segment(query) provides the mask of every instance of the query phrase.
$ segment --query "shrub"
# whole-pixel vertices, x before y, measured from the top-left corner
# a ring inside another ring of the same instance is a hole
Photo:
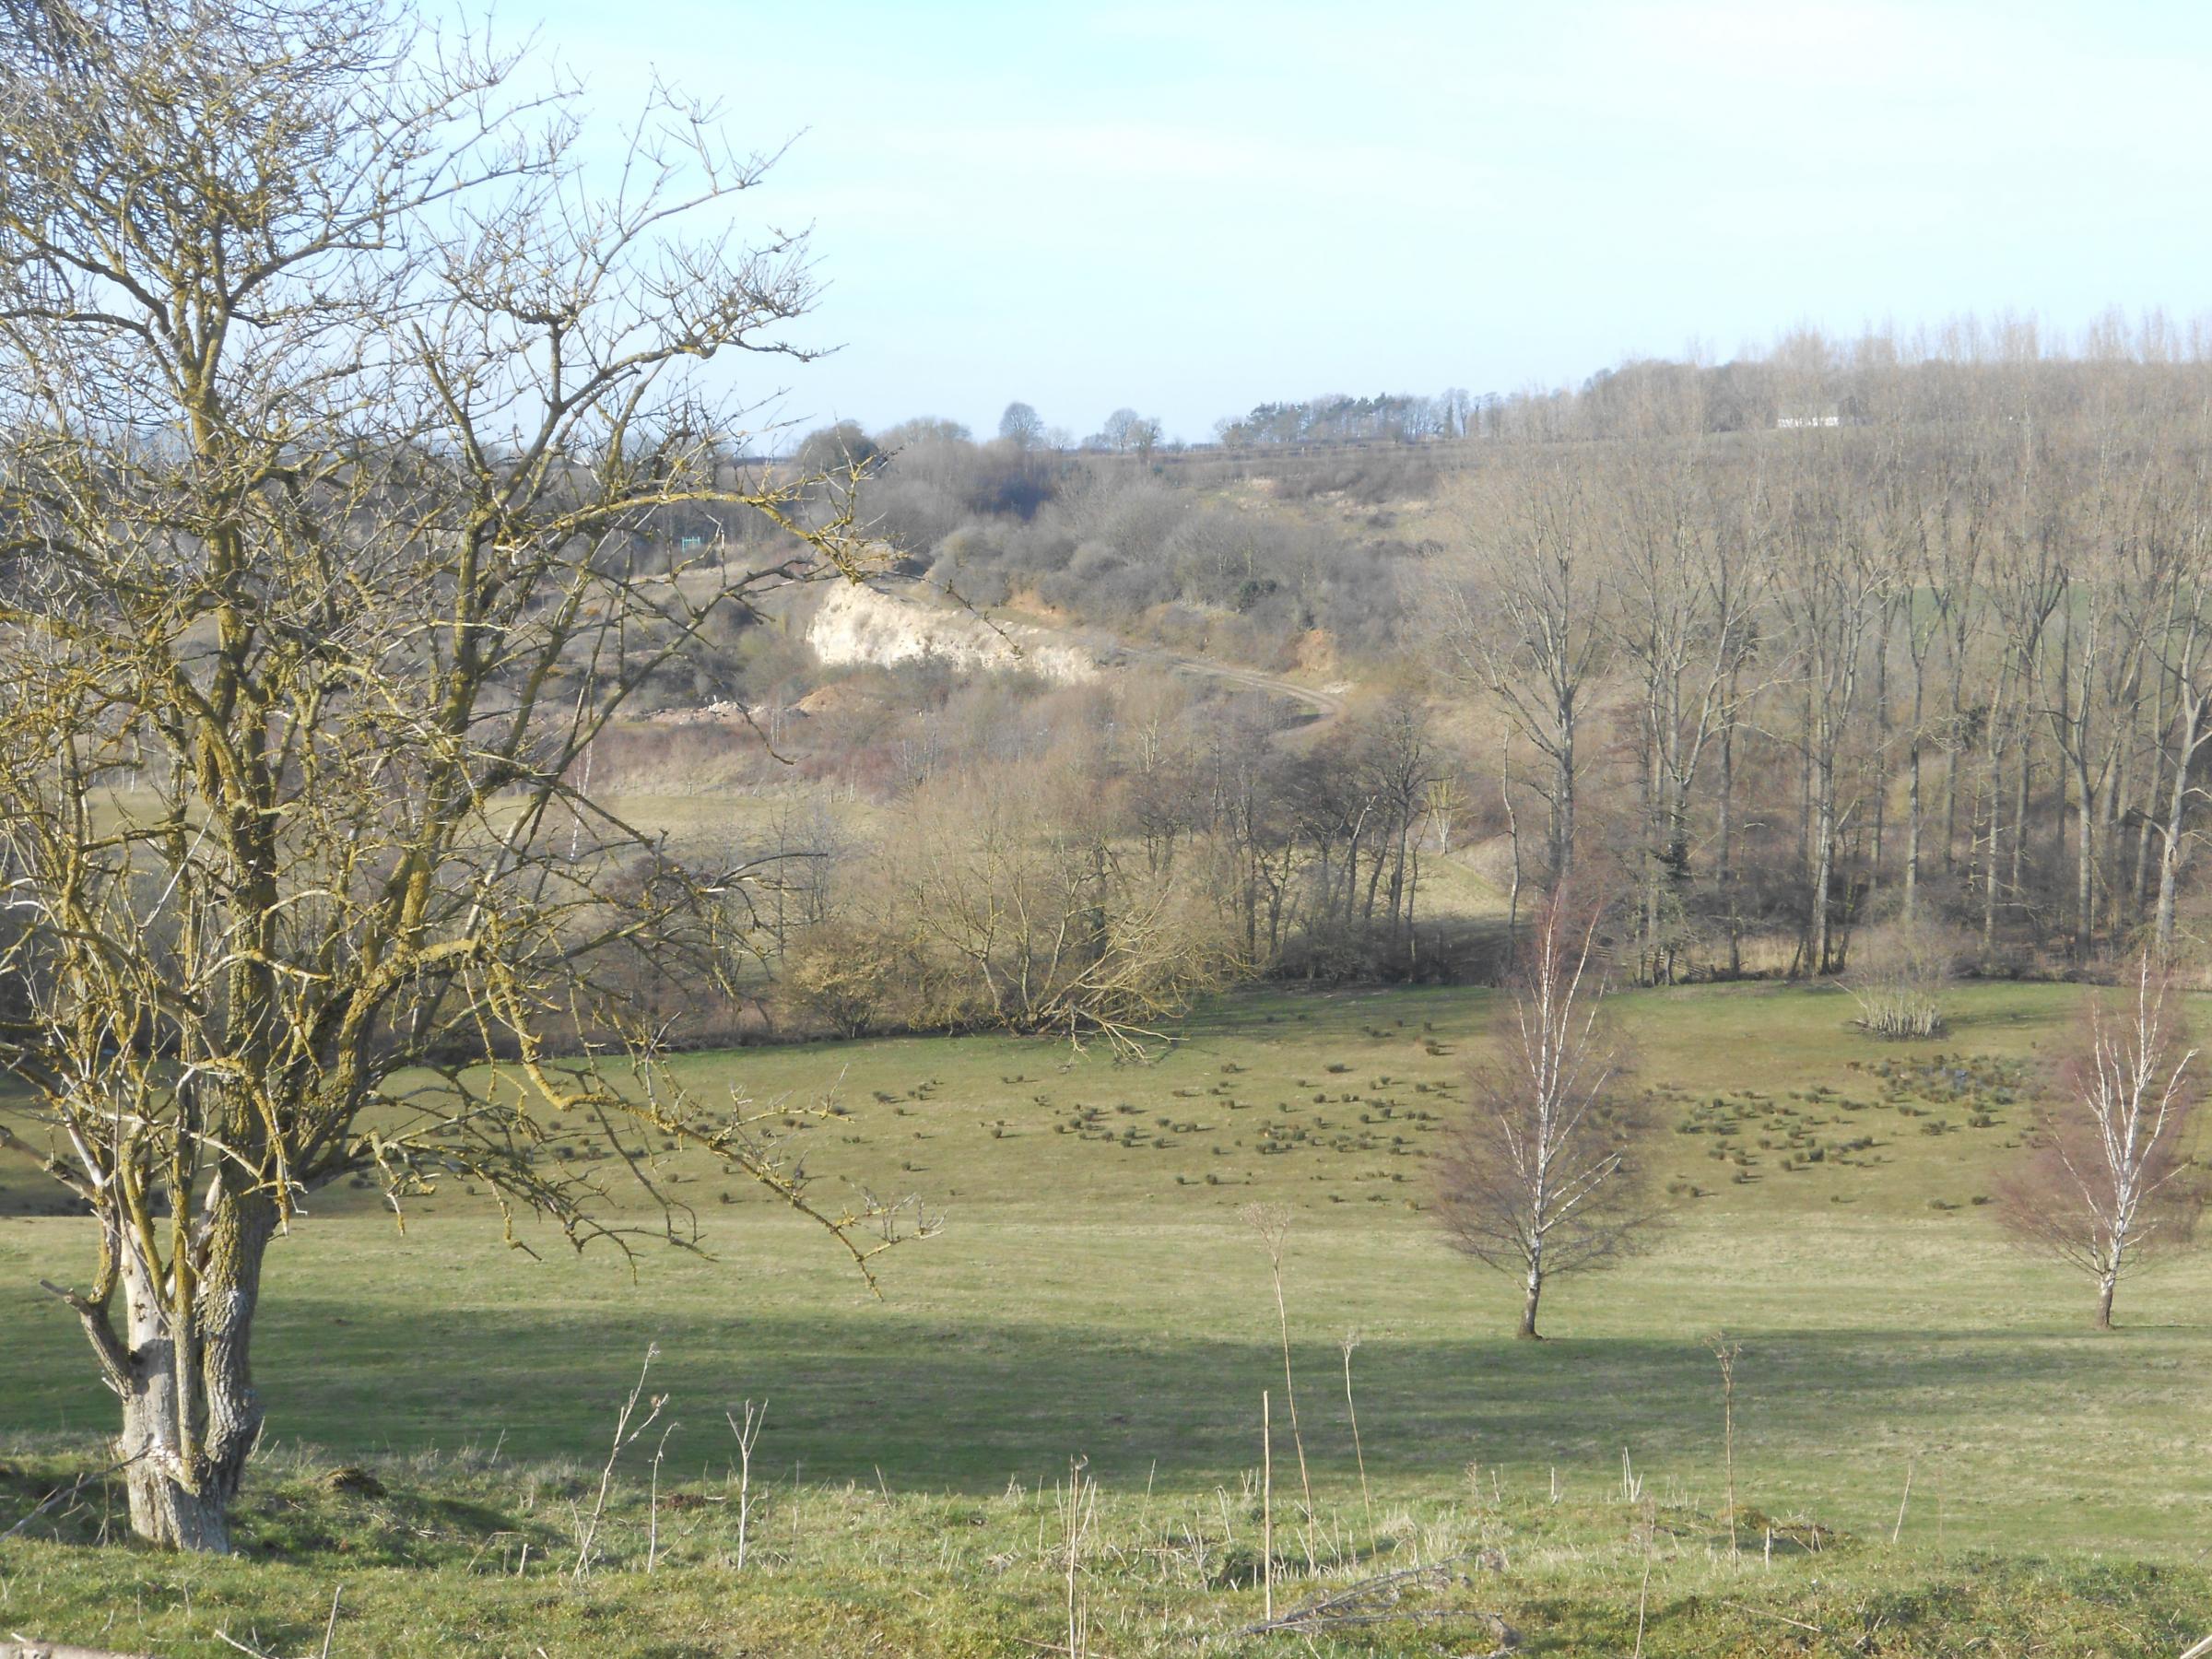
[[[1863,935],[1854,952],[1859,965],[1846,986],[1859,1005],[1861,1028],[1882,1038],[1900,1040],[1933,1038],[1946,1029],[1942,995],[1951,980],[1961,945],[1956,933],[1933,919],[1923,915],[1900,918],[1877,926]]]

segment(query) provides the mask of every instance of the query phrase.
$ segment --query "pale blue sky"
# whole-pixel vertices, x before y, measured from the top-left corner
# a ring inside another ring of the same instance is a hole
[[[987,434],[1015,396],[1080,435],[1127,403],[1191,440],[1257,401],[1331,391],[1503,391],[1571,382],[1628,354],[1678,353],[1694,341],[1722,359],[1802,320],[1844,331],[2014,308],[2071,330],[2108,304],[2212,312],[2212,6],[2139,4],[1815,4],[1744,0],[1324,6],[1293,4],[1033,6],[667,0],[618,8],[575,0],[502,0],[502,32],[533,23],[611,113],[658,67],[689,88],[724,97],[731,131],[750,147],[798,140],[748,208],[779,224],[811,222],[827,292],[811,336],[841,351],[785,375],[792,418],[950,416]]]

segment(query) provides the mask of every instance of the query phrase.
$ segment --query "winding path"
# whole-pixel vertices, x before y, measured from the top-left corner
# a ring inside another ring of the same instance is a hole
[[[1282,738],[1307,741],[1347,712],[1347,698],[1341,690],[1317,688],[1255,670],[1171,652],[1160,647],[1136,645],[1096,629],[1088,630],[1104,642],[1112,659],[1143,663],[1167,670],[1211,679],[1300,703],[1312,711],[1314,717],[1282,734]],[[1022,618],[1033,626],[1040,626],[1033,618]]]

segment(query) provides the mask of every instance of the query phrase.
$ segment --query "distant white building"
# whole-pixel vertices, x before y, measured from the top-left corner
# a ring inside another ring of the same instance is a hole
[[[1840,428],[1843,423],[1840,408],[1832,405],[1817,411],[1795,410],[1778,413],[1775,423],[1777,429],[1828,428]]]

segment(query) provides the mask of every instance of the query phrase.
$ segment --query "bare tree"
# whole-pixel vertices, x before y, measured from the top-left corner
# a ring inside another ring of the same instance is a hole
[[[576,1242],[626,1240],[593,1182],[553,1157],[557,1116],[678,1140],[761,1179],[867,1257],[896,1233],[882,1206],[818,1206],[742,1103],[695,1100],[661,1070],[652,989],[674,971],[714,978],[729,881],[687,867],[586,787],[579,760],[628,696],[722,611],[768,585],[862,570],[836,480],[757,477],[735,460],[737,410],[706,398],[693,369],[721,352],[803,354],[783,332],[815,297],[802,242],[739,243],[729,209],[768,165],[723,147],[709,110],[660,92],[640,117],[617,194],[589,189],[571,100],[504,91],[516,62],[471,41],[429,41],[408,12],[371,0],[298,7],[234,0],[80,6],[9,7],[0,65],[0,860],[6,871],[0,1060],[24,1092],[5,1110],[98,1230],[89,1286],[63,1290],[123,1411],[119,1447],[135,1532],[178,1549],[225,1551],[229,1510],[265,1419],[249,1359],[265,1250],[313,1190],[359,1172],[381,1179],[394,1209],[447,1180],[488,1185],[506,1212],[540,1211]],[[653,546],[651,514],[705,502],[773,522],[780,549],[747,570]],[[648,1230],[687,1242],[682,1211],[665,1203]]]
[[[1838,965],[1836,914],[1844,824],[1859,805],[1859,796],[1847,794],[1841,763],[1848,737],[1856,730],[1865,696],[1865,653],[1890,573],[1884,549],[1875,542],[1841,454],[1803,455],[1791,472],[1775,548],[1777,604],[1789,628],[1804,701],[1800,738],[1806,793],[1806,890],[1800,964],[1807,975],[1826,974]]]
[[[1623,656],[1641,682],[1643,766],[1648,826],[1642,918],[1645,971],[1654,982],[1672,977],[1675,948],[1663,925],[1662,910],[1681,910],[1691,875],[1692,810],[1699,777],[1709,746],[1736,722],[1744,694],[1741,677],[1758,638],[1758,618],[1771,567],[1749,556],[1748,540],[1729,523],[1700,449],[1678,443],[1651,446],[1627,462],[1620,497],[1623,587],[1627,596],[1615,623]]]
[[[2167,795],[2156,816],[2146,815],[2146,824],[2159,835],[2158,877],[2154,927],[2155,947],[2162,961],[2171,961],[2175,944],[2178,894],[2194,841],[2191,820],[2205,790],[2198,775],[2204,750],[2212,741],[2212,574],[2206,571],[2206,524],[2201,520],[2191,530],[2185,573],[2179,582],[2153,651],[2171,697],[2171,711],[2159,735],[2162,762],[2159,773],[2170,780]]]
[[[1014,444],[1024,453],[1039,448],[1044,441],[1045,425],[1035,407],[1025,402],[1016,401],[1008,404],[1002,414],[997,429],[998,437]]]
[[[1460,677],[1489,692],[1520,735],[1550,762],[1547,885],[1557,887],[1572,870],[1584,691],[1606,666],[1605,580],[1587,485],[1567,463],[1546,460],[1529,464],[1466,508],[1467,546],[1472,558],[1464,577],[1436,594],[1435,619],[1445,661]]]
[[[1547,897],[1533,917],[1527,946],[1498,1018],[1493,1056],[1471,1068],[1472,1096],[1465,1116],[1453,1128],[1440,1161],[1439,1210],[1450,1242],[1480,1263],[1520,1278],[1524,1293],[1517,1335],[1534,1340],[1544,1286],[1557,1275],[1607,1266],[1636,1248],[1658,1216],[1646,1200],[1639,1151],[1645,1122],[1622,1088],[1624,1058],[1603,1017],[1606,983],[1597,938],[1601,912],[1570,887]]]
[[[914,1022],[940,1030],[996,1029],[1105,1041],[1117,1052],[1138,1052],[1163,1039],[1163,1026],[1185,1011],[1194,998],[1233,976],[1239,958],[1227,921],[1206,902],[1198,865],[1187,861],[1157,869],[1133,854],[1120,801],[1081,763],[1046,763],[984,768],[914,790],[899,836],[877,850],[879,892],[871,926],[893,954]]]
[[[2188,1044],[2170,978],[2147,952],[2137,961],[2133,994],[2122,1008],[2092,996],[2067,1060],[2063,1098],[2044,1114],[2039,1144],[2004,1189],[2001,1218],[2016,1237],[2082,1271],[2096,1283],[2095,1325],[2109,1330],[2117,1282],[2149,1253],[2187,1241],[2204,1204],[2204,1194],[2190,1176],[2185,1142],[2198,1091],[2190,1069],[2199,1051]]]

